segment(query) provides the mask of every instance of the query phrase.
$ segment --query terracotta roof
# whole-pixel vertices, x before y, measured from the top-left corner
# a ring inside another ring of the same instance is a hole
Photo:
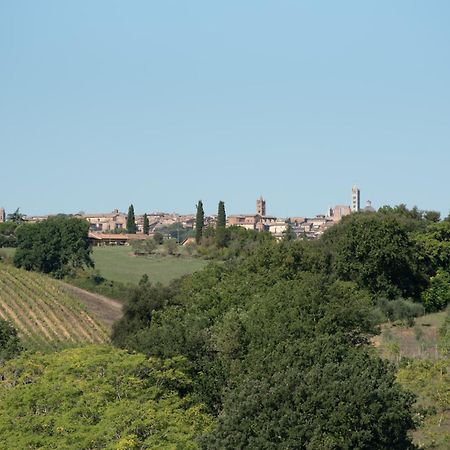
[[[150,236],[147,235],[141,234],[136,234],[114,233],[101,233],[89,232],[88,234],[88,238],[98,240],[141,240],[146,239]]]

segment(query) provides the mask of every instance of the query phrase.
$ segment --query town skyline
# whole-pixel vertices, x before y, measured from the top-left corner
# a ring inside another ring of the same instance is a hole
[[[196,202],[193,202],[193,206],[190,211],[186,209],[162,208],[146,208],[132,201],[125,205],[119,205],[113,204],[113,207],[100,207],[91,209],[85,208],[72,210],[68,209],[60,210],[40,209],[34,208],[27,210],[19,205],[7,207],[9,201],[0,202],[0,208],[3,208],[7,214],[14,212],[18,207],[23,214],[30,216],[40,216],[62,214],[73,215],[82,213],[85,214],[92,214],[112,212],[116,210],[125,214],[130,204],[133,204],[138,215],[163,213],[170,214],[177,214],[182,216],[195,214]],[[344,205],[351,206],[351,193],[347,192],[347,198],[339,202],[329,202],[328,206],[317,208],[315,213],[307,212],[300,210],[290,209],[290,214],[276,214],[277,208],[273,209],[273,205],[268,197],[262,194],[255,196],[248,208],[239,210],[230,208],[229,203],[221,198],[212,204],[204,201],[202,197],[198,199],[203,201],[205,208],[205,213],[209,216],[214,216],[217,212],[217,206],[219,201],[224,201],[227,213],[227,215],[242,214],[250,214],[254,208],[254,202],[256,198],[262,197],[268,205],[268,213],[273,216],[286,218],[301,215],[307,217],[314,217],[318,215],[326,215],[329,209],[339,205]],[[377,208],[384,206],[396,206],[404,203],[408,208],[416,207],[422,210],[431,210],[438,211],[444,217],[450,214],[450,206],[446,209],[441,210],[429,207],[427,205],[409,204],[404,201],[380,203],[375,199],[367,197],[363,192],[360,202],[361,210],[369,203]]]

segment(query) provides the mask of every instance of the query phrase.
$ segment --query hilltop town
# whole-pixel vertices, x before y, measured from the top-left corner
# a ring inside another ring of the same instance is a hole
[[[281,218],[267,214],[266,200],[261,196],[256,201],[256,209],[254,213],[228,215],[226,223],[227,227],[238,226],[249,230],[264,231],[269,232],[280,240],[288,228],[299,238],[317,239],[328,229],[353,212],[366,211],[376,211],[369,200],[365,207],[361,209],[361,195],[360,190],[357,186],[353,186],[351,192],[351,205],[342,204],[329,208],[325,214],[319,214],[314,217],[296,216]],[[82,218],[88,221],[90,225],[89,239],[95,244],[123,244],[131,240],[140,239],[145,239],[147,234],[144,234],[144,214],[135,216],[137,230],[136,234],[127,234],[127,214],[116,209],[108,213],[95,213],[87,214],[83,212],[75,213],[70,216]],[[184,214],[161,212],[151,212],[145,214],[149,224],[149,236],[159,232],[166,234],[169,229],[178,231],[178,242],[186,241],[188,234],[195,229],[195,214]],[[30,223],[36,223],[47,219],[53,215],[30,216],[24,215],[23,220]],[[217,215],[205,216],[205,226],[215,226],[217,219]],[[0,223],[8,219],[4,208],[0,208]],[[180,230],[183,237],[180,240]]]

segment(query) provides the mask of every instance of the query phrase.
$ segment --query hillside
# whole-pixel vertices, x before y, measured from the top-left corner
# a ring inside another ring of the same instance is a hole
[[[0,317],[10,321],[14,324],[22,338],[26,348],[35,350],[56,349],[68,347],[85,343],[103,343],[109,340],[106,330],[94,317],[90,315],[82,304],[77,301],[73,295],[63,289],[59,282],[39,274],[16,269],[11,266],[0,263]]]

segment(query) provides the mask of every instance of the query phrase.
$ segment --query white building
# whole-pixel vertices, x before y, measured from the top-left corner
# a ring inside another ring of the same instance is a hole
[[[360,191],[359,189],[355,184],[352,188],[352,196],[351,211],[354,212],[359,212],[360,210]]]

